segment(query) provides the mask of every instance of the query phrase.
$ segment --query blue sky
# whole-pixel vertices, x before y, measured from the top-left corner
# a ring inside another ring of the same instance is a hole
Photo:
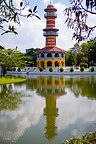
[[[26,19],[22,19],[21,17],[21,26],[17,25],[15,25],[16,29],[17,29],[18,35],[8,34],[4,35],[0,37],[0,45],[4,46],[6,48],[15,48],[17,45],[19,51],[20,50],[23,52],[25,52],[26,49],[31,48],[43,48],[45,45],[45,37],[43,37],[43,33],[42,29],[46,27],[46,20],[44,17],[44,10],[50,2],[50,0],[26,0],[29,1],[29,5],[30,7],[28,9],[31,7],[32,8],[37,5],[38,9],[38,14],[41,18],[41,20],[40,20],[35,17],[30,18]],[[57,8],[57,16],[58,16],[56,20],[56,26],[59,30],[59,35],[57,38],[57,47],[61,48],[65,50],[69,50],[76,42],[75,40],[72,40],[72,32],[74,32],[70,29],[68,29],[65,23],[65,18],[63,10],[68,6],[70,5],[69,0],[52,0],[52,4]],[[90,25],[92,24],[96,25],[95,24],[96,17],[90,17],[89,20]],[[17,6],[21,0],[14,0],[16,2]],[[96,32],[95,33],[96,35]]]

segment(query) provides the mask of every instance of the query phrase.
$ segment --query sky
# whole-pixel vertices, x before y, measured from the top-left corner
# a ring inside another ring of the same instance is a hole
[[[45,38],[43,35],[43,30],[46,26],[46,20],[44,17],[44,10],[50,2],[50,0],[26,0],[29,1],[29,5],[28,9],[31,8],[33,9],[35,5],[36,6],[37,4],[38,16],[42,19],[40,20],[35,17],[30,18],[26,19],[21,18],[21,26],[20,26],[16,24],[15,26],[18,33],[18,35],[10,34],[6,34],[2,36],[0,36],[0,45],[4,46],[6,48],[15,48],[17,47],[21,52],[25,52],[27,50],[25,49],[34,48],[43,48],[45,45]],[[64,15],[64,9],[70,5],[69,0],[52,0],[52,5],[53,3],[56,9],[57,7],[57,13],[56,26],[59,30],[59,35],[57,38],[57,47],[61,48],[67,51],[68,50],[73,47],[73,45],[77,42],[74,40],[72,40],[72,30],[67,28],[67,26],[65,23],[66,18]],[[95,20],[96,18],[92,17],[89,18],[89,23],[95,24],[96,23]],[[17,7],[21,0],[15,0]],[[95,34],[96,36],[96,31]],[[25,12],[26,14],[26,11]]]

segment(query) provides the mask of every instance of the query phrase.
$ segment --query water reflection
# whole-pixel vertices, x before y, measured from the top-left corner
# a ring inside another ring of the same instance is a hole
[[[86,97],[90,99],[96,99],[96,77],[92,76],[94,77],[89,77],[91,76],[87,77],[77,77],[73,78],[75,77],[68,79],[66,79],[66,87],[70,89],[75,96],[78,97],[81,95],[82,97]]]
[[[53,144],[55,143],[57,144],[64,140],[64,137],[68,139],[73,136],[77,136],[84,132],[92,131],[96,127],[95,122],[96,124],[96,111],[95,113],[96,105],[96,77],[82,77],[66,78],[62,76],[42,76],[34,77],[28,76],[27,81],[20,83],[10,84],[4,85],[0,85],[0,142],[3,144],[9,144],[8,141],[10,142],[14,141],[15,144],[18,144],[18,139],[20,144],[24,144],[25,141],[27,141],[31,144],[33,140],[35,144],[43,144],[47,143],[46,139]],[[25,132],[29,130],[29,135]],[[35,138],[39,136],[39,139]],[[20,137],[22,139],[20,142]],[[43,136],[44,133],[44,138]]]
[[[44,109],[44,115],[46,118],[45,136],[49,141],[50,141],[55,138],[55,137],[57,134],[56,118],[59,114],[58,113],[58,108],[56,106],[56,101],[59,97],[64,95],[66,94],[65,91],[65,78],[63,77],[40,77],[37,81],[38,84],[37,89],[37,93],[41,96],[45,97],[46,103],[46,107]]]

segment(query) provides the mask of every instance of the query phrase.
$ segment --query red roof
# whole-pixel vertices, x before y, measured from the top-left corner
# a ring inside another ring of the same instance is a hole
[[[50,4],[46,7],[49,8],[54,8],[54,5]]]
[[[65,52],[66,52],[66,51],[60,48],[56,47],[45,47],[41,49],[36,51],[37,52],[50,51],[55,51],[62,52],[60,51]]]

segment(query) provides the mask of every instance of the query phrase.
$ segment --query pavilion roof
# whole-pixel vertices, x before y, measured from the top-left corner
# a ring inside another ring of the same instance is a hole
[[[37,53],[40,52],[50,51],[55,52],[55,51],[58,52],[66,52],[66,51],[60,48],[56,47],[45,47],[43,48],[42,48],[36,51]]]

